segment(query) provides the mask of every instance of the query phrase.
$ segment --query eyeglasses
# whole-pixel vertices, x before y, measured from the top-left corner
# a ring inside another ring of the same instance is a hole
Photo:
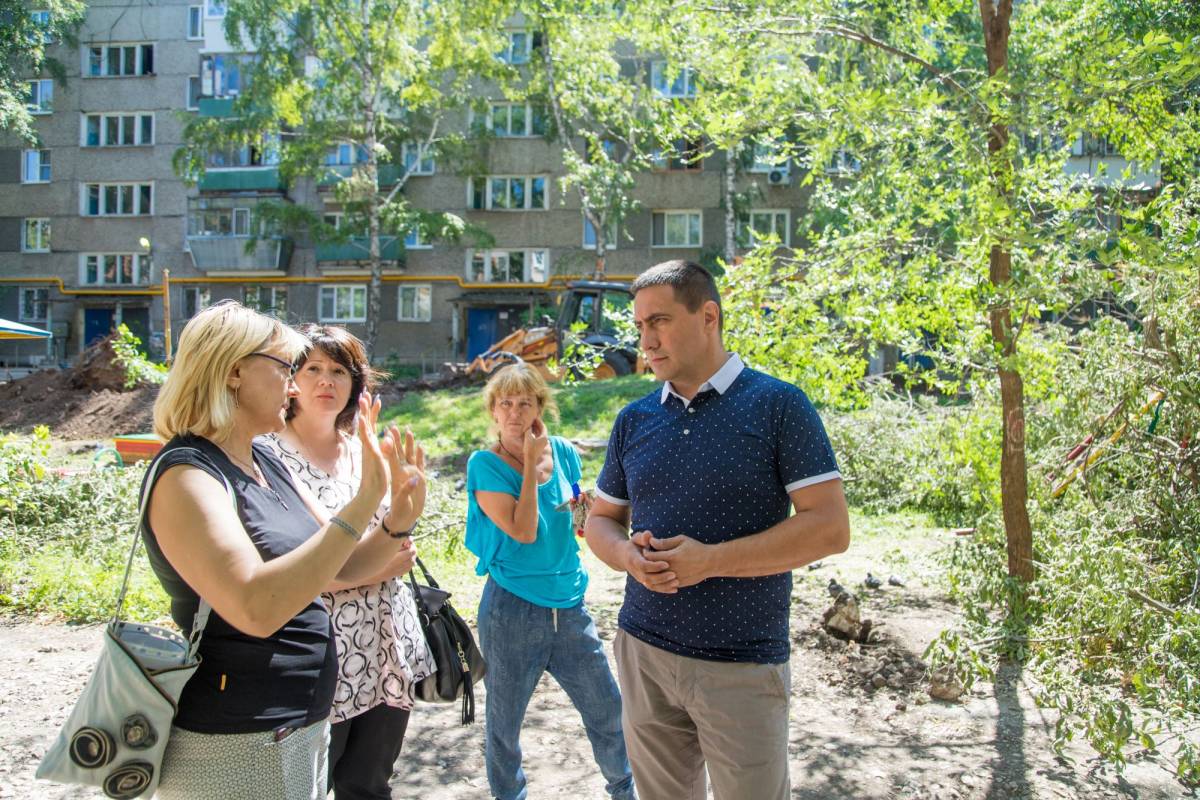
[[[262,352],[254,352],[248,355],[264,357],[271,360],[284,367],[287,371],[289,378],[293,377],[298,369],[298,365],[268,353]]]

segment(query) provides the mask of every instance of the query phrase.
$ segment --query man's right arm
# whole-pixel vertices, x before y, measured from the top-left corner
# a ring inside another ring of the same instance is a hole
[[[598,496],[594,501],[585,528],[585,538],[593,553],[614,570],[626,572],[649,590],[666,593],[675,593],[678,589],[678,581],[666,562],[646,560],[644,551],[652,534],[647,531],[638,532],[631,538],[628,534],[630,519],[630,506],[615,504]]]

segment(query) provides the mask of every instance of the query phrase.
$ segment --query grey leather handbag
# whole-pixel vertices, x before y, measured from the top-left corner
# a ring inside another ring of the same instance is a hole
[[[154,462],[139,504],[139,516],[123,582],[112,620],[106,625],[100,656],[87,683],[61,731],[37,767],[36,777],[56,782],[100,787],[108,797],[123,800],[152,795],[160,782],[162,761],[181,690],[199,666],[198,648],[211,608],[202,598],[193,622],[190,640],[167,628],[121,620],[123,605],[134,560],[141,539],[140,530],[147,513],[147,499],[161,461]],[[226,490],[233,500],[233,489],[225,479]]]

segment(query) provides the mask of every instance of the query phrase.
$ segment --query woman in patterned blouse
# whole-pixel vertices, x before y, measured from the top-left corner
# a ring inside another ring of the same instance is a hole
[[[416,552],[411,539],[387,567],[362,585],[333,584],[323,596],[332,618],[339,659],[339,671],[333,706],[329,761],[330,786],[339,800],[375,800],[391,798],[389,783],[402,743],[414,697],[414,684],[434,671],[432,656],[422,634],[412,593],[401,578],[411,568]],[[357,489],[360,479],[361,445],[350,436],[360,393],[372,390],[377,374],[370,368],[362,342],[343,328],[308,324],[299,329],[312,344],[300,358],[295,380],[298,392],[289,410],[286,430],[267,438],[267,442],[298,479],[328,508],[340,508]]]

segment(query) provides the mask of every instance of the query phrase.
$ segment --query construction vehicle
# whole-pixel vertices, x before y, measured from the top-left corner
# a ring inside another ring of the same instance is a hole
[[[586,377],[578,366],[562,366],[579,353],[570,351],[580,348],[593,350],[600,360],[589,376],[594,379],[602,379],[646,371],[645,366],[634,343],[620,341],[616,315],[626,313],[633,301],[628,283],[582,280],[569,283],[561,298],[556,320],[544,326],[518,329],[494,344],[467,366],[467,374],[489,374],[498,367],[519,359],[536,366],[548,380],[558,380],[568,368],[576,378]],[[550,359],[555,359],[555,369],[550,368]]]

